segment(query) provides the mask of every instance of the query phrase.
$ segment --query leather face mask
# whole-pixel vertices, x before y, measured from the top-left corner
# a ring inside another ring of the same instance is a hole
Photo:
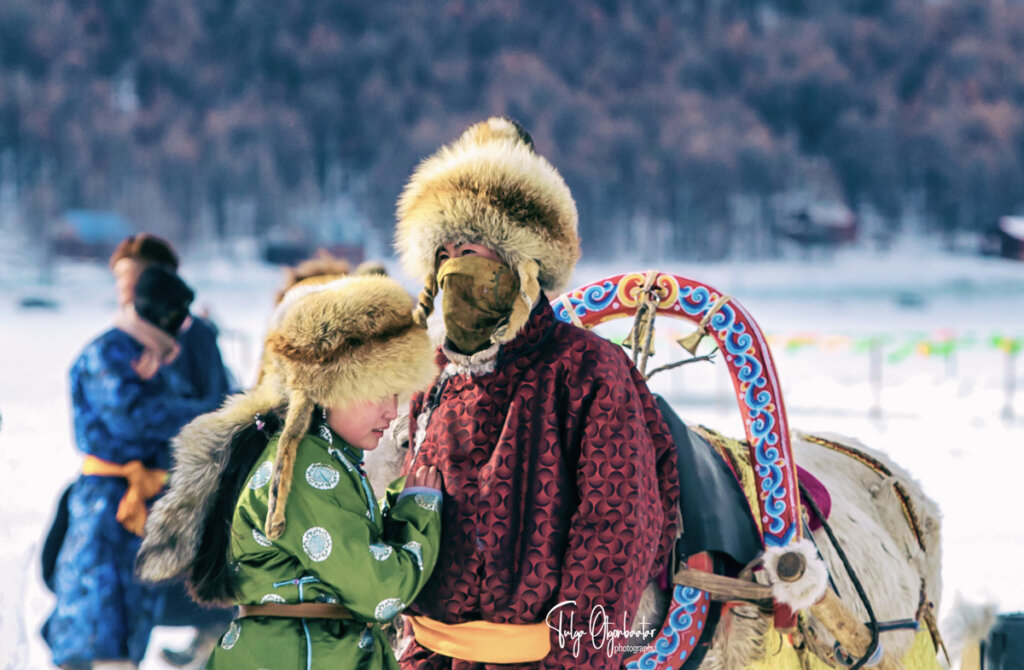
[[[459,351],[465,354],[472,354],[488,347],[495,329],[507,319],[519,294],[519,277],[509,266],[499,261],[479,256],[464,256],[445,260],[439,268],[437,278],[439,288],[443,291],[442,300],[442,311],[448,338]]]

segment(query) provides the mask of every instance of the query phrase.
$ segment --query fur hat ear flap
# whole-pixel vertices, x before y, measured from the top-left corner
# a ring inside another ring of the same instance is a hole
[[[423,290],[420,293],[417,300],[417,304],[413,311],[413,321],[420,327],[424,329],[428,329],[428,320],[434,308],[434,303],[438,289],[436,267],[435,271],[431,273],[425,278]]]
[[[520,288],[520,293],[506,322],[496,329],[491,338],[492,342],[498,344],[503,344],[513,339],[527,322],[534,306],[539,298],[541,289],[539,283],[539,264],[535,261],[529,260],[521,263],[516,268],[519,276]]]
[[[285,508],[290,490],[298,445],[308,431],[315,405],[302,391],[293,390],[290,400],[287,414],[278,445],[269,495],[267,516],[265,523],[265,535],[271,539],[279,539],[285,530]]]

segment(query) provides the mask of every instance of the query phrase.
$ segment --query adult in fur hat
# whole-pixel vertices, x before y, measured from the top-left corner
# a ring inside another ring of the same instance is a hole
[[[275,304],[279,304],[290,289],[299,284],[318,283],[325,283],[345,276],[350,273],[350,265],[346,259],[336,257],[327,250],[322,248],[317,250],[314,256],[302,261],[297,266],[285,268],[285,282],[275,297]]]
[[[194,294],[174,273],[159,267],[148,267],[139,276],[131,303],[117,315],[114,326],[87,345],[70,372],[74,428],[78,447],[85,455],[81,477],[73,484],[68,495],[68,528],[56,561],[54,581],[57,604],[42,633],[52,651],[54,664],[66,668],[134,667],[143,657],[153,625],[158,594],[133,578],[132,565],[147,514],[146,503],[162,489],[170,459],[168,441],[188,420],[215,407],[220,397],[188,398],[177,394],[167,367],[178,353],[176,338]]]
[[[586,330],[556,321],[546,295],[563,289],[580,255],[575,204],[565,183],[549,162],[537,154],[528,133],[510,120],[493,118],[472,127],[418,166],[398,201],[397,247],[408,273],[426,279],[415,317],[424,324],[440,289],[445,338],[437,357],[443,369],[430,391],[412,399],[410,418],[412,436],[406,468],[436,465],[443,475],[445,499],[441,549],[436,570],[406,616],[415,639],[400,659],[406,669],[477,668],[619,668],[622,654],[592,643],[590,623],[628,629],[646,583],[663,569],[676,534],[676,462],[668,432],[643,379],[620,348]]]
[[[286,296],[298,286],[310,286],[329,283],[346,276],[350,274],[350,264],[345,259],[336,257],[325,249],[318,249],[315,255],[302,261],[297,266],[285,268],[285,281],[275,296],[275,308],[279,307]],[[256,385],[260,385],[272,366],[272,357],[265,347],[260,357],[260,365]],[[272,318],[271,329],[274,324],[274,319],[279,320],[283,310],[275,309],[275,313]]]
[[[222,409],[196,419],[175,438],[171,490],[155,505],[136,564],[141,578],[156,582],[184,574],[195,599],[206,604],[239,604],[239,616],[216,647],[207,668],[398,668],[378,623],[392,619],[416,596],[433,567],[438,549],[441,498],[437,470],[425,467],[393,483],[381,508],[362,468],[362,452],[373,449],[397,412],[398,398],[427,385],[436,373],[428,336],[412,321],[413,300],[395,281],[382,277],[355,277],[293,287],[279,305],[265,345],[270,367],[262,382],[251,391],[231,397]]]

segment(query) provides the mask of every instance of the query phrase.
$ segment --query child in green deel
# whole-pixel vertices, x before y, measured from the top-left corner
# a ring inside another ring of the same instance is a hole
[[[255,390],[230,398],[223,408],[189,424],[174,441],[175,457],[169,493],[153,507],[137,562],[139,576],[152,582],[186,574],[191,593],[199,602],[238,605],[238,616],[217,645],[207,669],[398,668],[380,627],[411,603],[429,576],[437,557],[441,506],[440,477],[434,468],[423,468],[391,484],[380,506],[362,468],[362,451],[373,448],[396,415],[398,398],[429,384],[436,372],[427,334],[412,322],[412,300],[395,281],[382,277],[359,277],[292,289],[279,307],[266,342],[270,369]]]

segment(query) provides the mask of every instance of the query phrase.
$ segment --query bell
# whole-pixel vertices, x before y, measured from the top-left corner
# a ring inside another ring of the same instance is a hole
[[[632,344],[634,332],[636,328],[635,322],[634,324],[626,335],[623,341],[622,346],[628,349],[632,349]],[[641,349],[643,348],[647,336],[646,329],[641,326],[638,339]],[[649,352],[650,356],[655,354],[655,345],[653,339],[652,339]]]
[[[692,333],[677,340],[678,344],[686,350],[692,355],[696,355],[696,351],[705,334],[705,329],[703,323]]]
[[[721,308],[731,300],[731,297],[723,294],[719,296],[707,313],[706,313],[698,324],[697,329],[689,335],[677,340],[680,345],[692,355],[696,356],[696,350],[701,341],[706,334],[706,329],[712,318]]]

